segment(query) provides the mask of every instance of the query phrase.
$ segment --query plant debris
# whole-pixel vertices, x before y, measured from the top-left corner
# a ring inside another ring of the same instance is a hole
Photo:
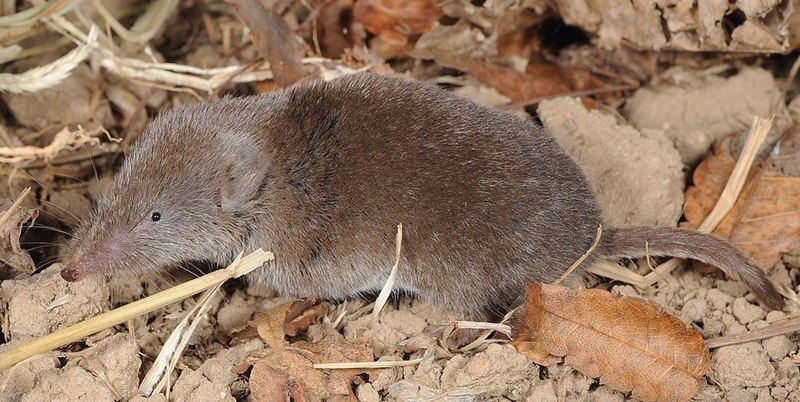
[[[800,129],[794,127],[777,143],[761,166],[752,170],[737,202],[713,233],[730,241],[741,250],[750,255],[763,270],[770,271],[783,254],[800,247],[800,172],[795,169],[797,160],[800,156],[799,149],[793,145],[800,141]],[[736,161],[733,155],[720,144],[714,155],[703,161],[696,169],[694,175],[695,186],[687,190],[685,216],[690,227],[696,227],[715,203]],[[781,166],[793,166],[782,170]],[[795,162],[786,164],[787,160]]]
[[[591,377],[599,377],[601,382],[623,391],[632,391],[634,396],[643,400],[688,400],[698,391],[701,377],[708,371],[710,356],[701,336],[678,319],[664,312],[655,304],[624,296],[617,298],[607,292],[597,289],[577,291],[558,285],[529,285],[526,298],[524,320],[514,343],[534,342],[532,348],[565,358],[565,363]]]

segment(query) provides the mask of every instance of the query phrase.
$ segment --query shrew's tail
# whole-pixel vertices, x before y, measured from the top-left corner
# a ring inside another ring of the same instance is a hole
[[[624,257],[637,258],[645,256],[645,241],[651,256],[669,256],[697,260],[718,267],[731,278],[744,282],[757,297],[769,308],[778,309],[784,305],[783,298],[769,281],[762,270],[756,266],[752,260],[726,241],[712,236],[688,229],[668,227],[637,227],[635,228],[615,228],[604,230],[599,254],[599,258],[617,258]]]

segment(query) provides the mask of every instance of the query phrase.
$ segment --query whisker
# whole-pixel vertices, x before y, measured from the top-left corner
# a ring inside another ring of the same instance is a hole
[[[70,228],[73,228],[72,224],[71,224],[52,212],[47,210],[40,207],[36,209],[41,213],[44,214],[54,219],[59,223],[63,224]]]
[[[71,237],[73,235],[70,233],[65,231],[51,226],[35,223],[29,226],[32,228],[45,229],[59,233],[66,235],[67,237]]]
[[[39,246],[29,248],[23,247],[24,250],[30,253],[36,251],[46,249],[50,247],[56,247],[53,245],[37,245]]]
[[[80,218],[72,212],[61,206],[48,200],[41,199],[40,202],[54,207],[73,218],[75,224],[81,224],[81,218]],[[51,212],[40,208],[40,210],[49,213],[54,216],[56,216]]]
[[[99,188],[100,180],[99,182],[99,177],[94,159],[94,156],[89,155],[89,160],[98,186]],[[88,147],[86,143],[82,146],[88,150]]]

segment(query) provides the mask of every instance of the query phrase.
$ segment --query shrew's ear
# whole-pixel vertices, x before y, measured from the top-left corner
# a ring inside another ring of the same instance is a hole
[[[270,163],[267,155],[262,154],[252,143],[245,146],[237,147],[226,160],[227,164],[220,168],[218,193],[216,197],[216,206],[232,212],[241,211],[246,203],[254,198],[258,193],[267,175]]]

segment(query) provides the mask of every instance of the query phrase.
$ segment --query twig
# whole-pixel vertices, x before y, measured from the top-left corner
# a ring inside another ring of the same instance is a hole
[[[60,58],[51,63],[17,74],[4,73],[0,74],[0,92],[22,93],[27,92],[33,92],[51,87],[56,85],[69,76],[72,71],[91,54],[92,46],[96,43],[99,33],[95,28],[90,33],[86,44],[82,45]]]
[[[79,340],[85,337],[127,321],[132,318],[145,314],[203,291],[229,279],[239,277],[261,266],[275,257],[270,252],[259,249],[254,252],[238,260],[226,268],[215,271],[195,279],[158,293],[65,328],[60,329],[48,335],[41,337],[9,351],[0,354],[0,370],[7,368],[29,357],[46,352]]]
[[[598,88],[547,95],[529,99],[517,101],[498,106],[502,109],[517,109],[539,104],[543,101],[563,96],[578,97],[590,96],[619,91],[631,91],[637,89],[640,85],[622,84],[618,85],[611,85]]]
[[[84,160],[112,153],[121,152],[122,148],[117,144],[102,143],[93,148],[86,150],[81,149],[66,155],[60,155],[51,160],[38,160],[20,163],[20,164],[12,169],[12,171],[17,168],[26,169],[40,169],[49,166],[55,166]],[[7,171],[0,170],[0,175],[7,174]],[[2,166],[0,163],[0,169]]]
[[[5,212],[0,219],[0,227],[2,227],[5,223],[21,204],[30,192],[32,188],[26,187],[13,203]]]
[[[29,146],[7,147],[0,147],[0,164],[16,164],[38,160],[42,160],[48,162],[54,159],[61,151],[68,150],[75,150],[87,144],[96,146],[100,144],[100,140],[95,136],[105,130],[101,128],[99,128],[87,133],[78,125],[78,129],[73,131],[66,127],[61,130],[56,134],[51,143],[44,147]],[[113,136],[108,138],[114,140]]]
[[[719,337],[706,341],[707,346],[711,349],[761,340],[797,331],[800,331],[800,317],[792,319],[776,322],[762,328],[735,335]]]
[[[418,364],[424,360],[433,358],[434,354],[432,349],[427,349],[424,353],[422,357],[408,360],[390,361],[360,362],[319,363],[315,364],[314,363],[313,368],[318,369],[378,369],[411,366]]]

